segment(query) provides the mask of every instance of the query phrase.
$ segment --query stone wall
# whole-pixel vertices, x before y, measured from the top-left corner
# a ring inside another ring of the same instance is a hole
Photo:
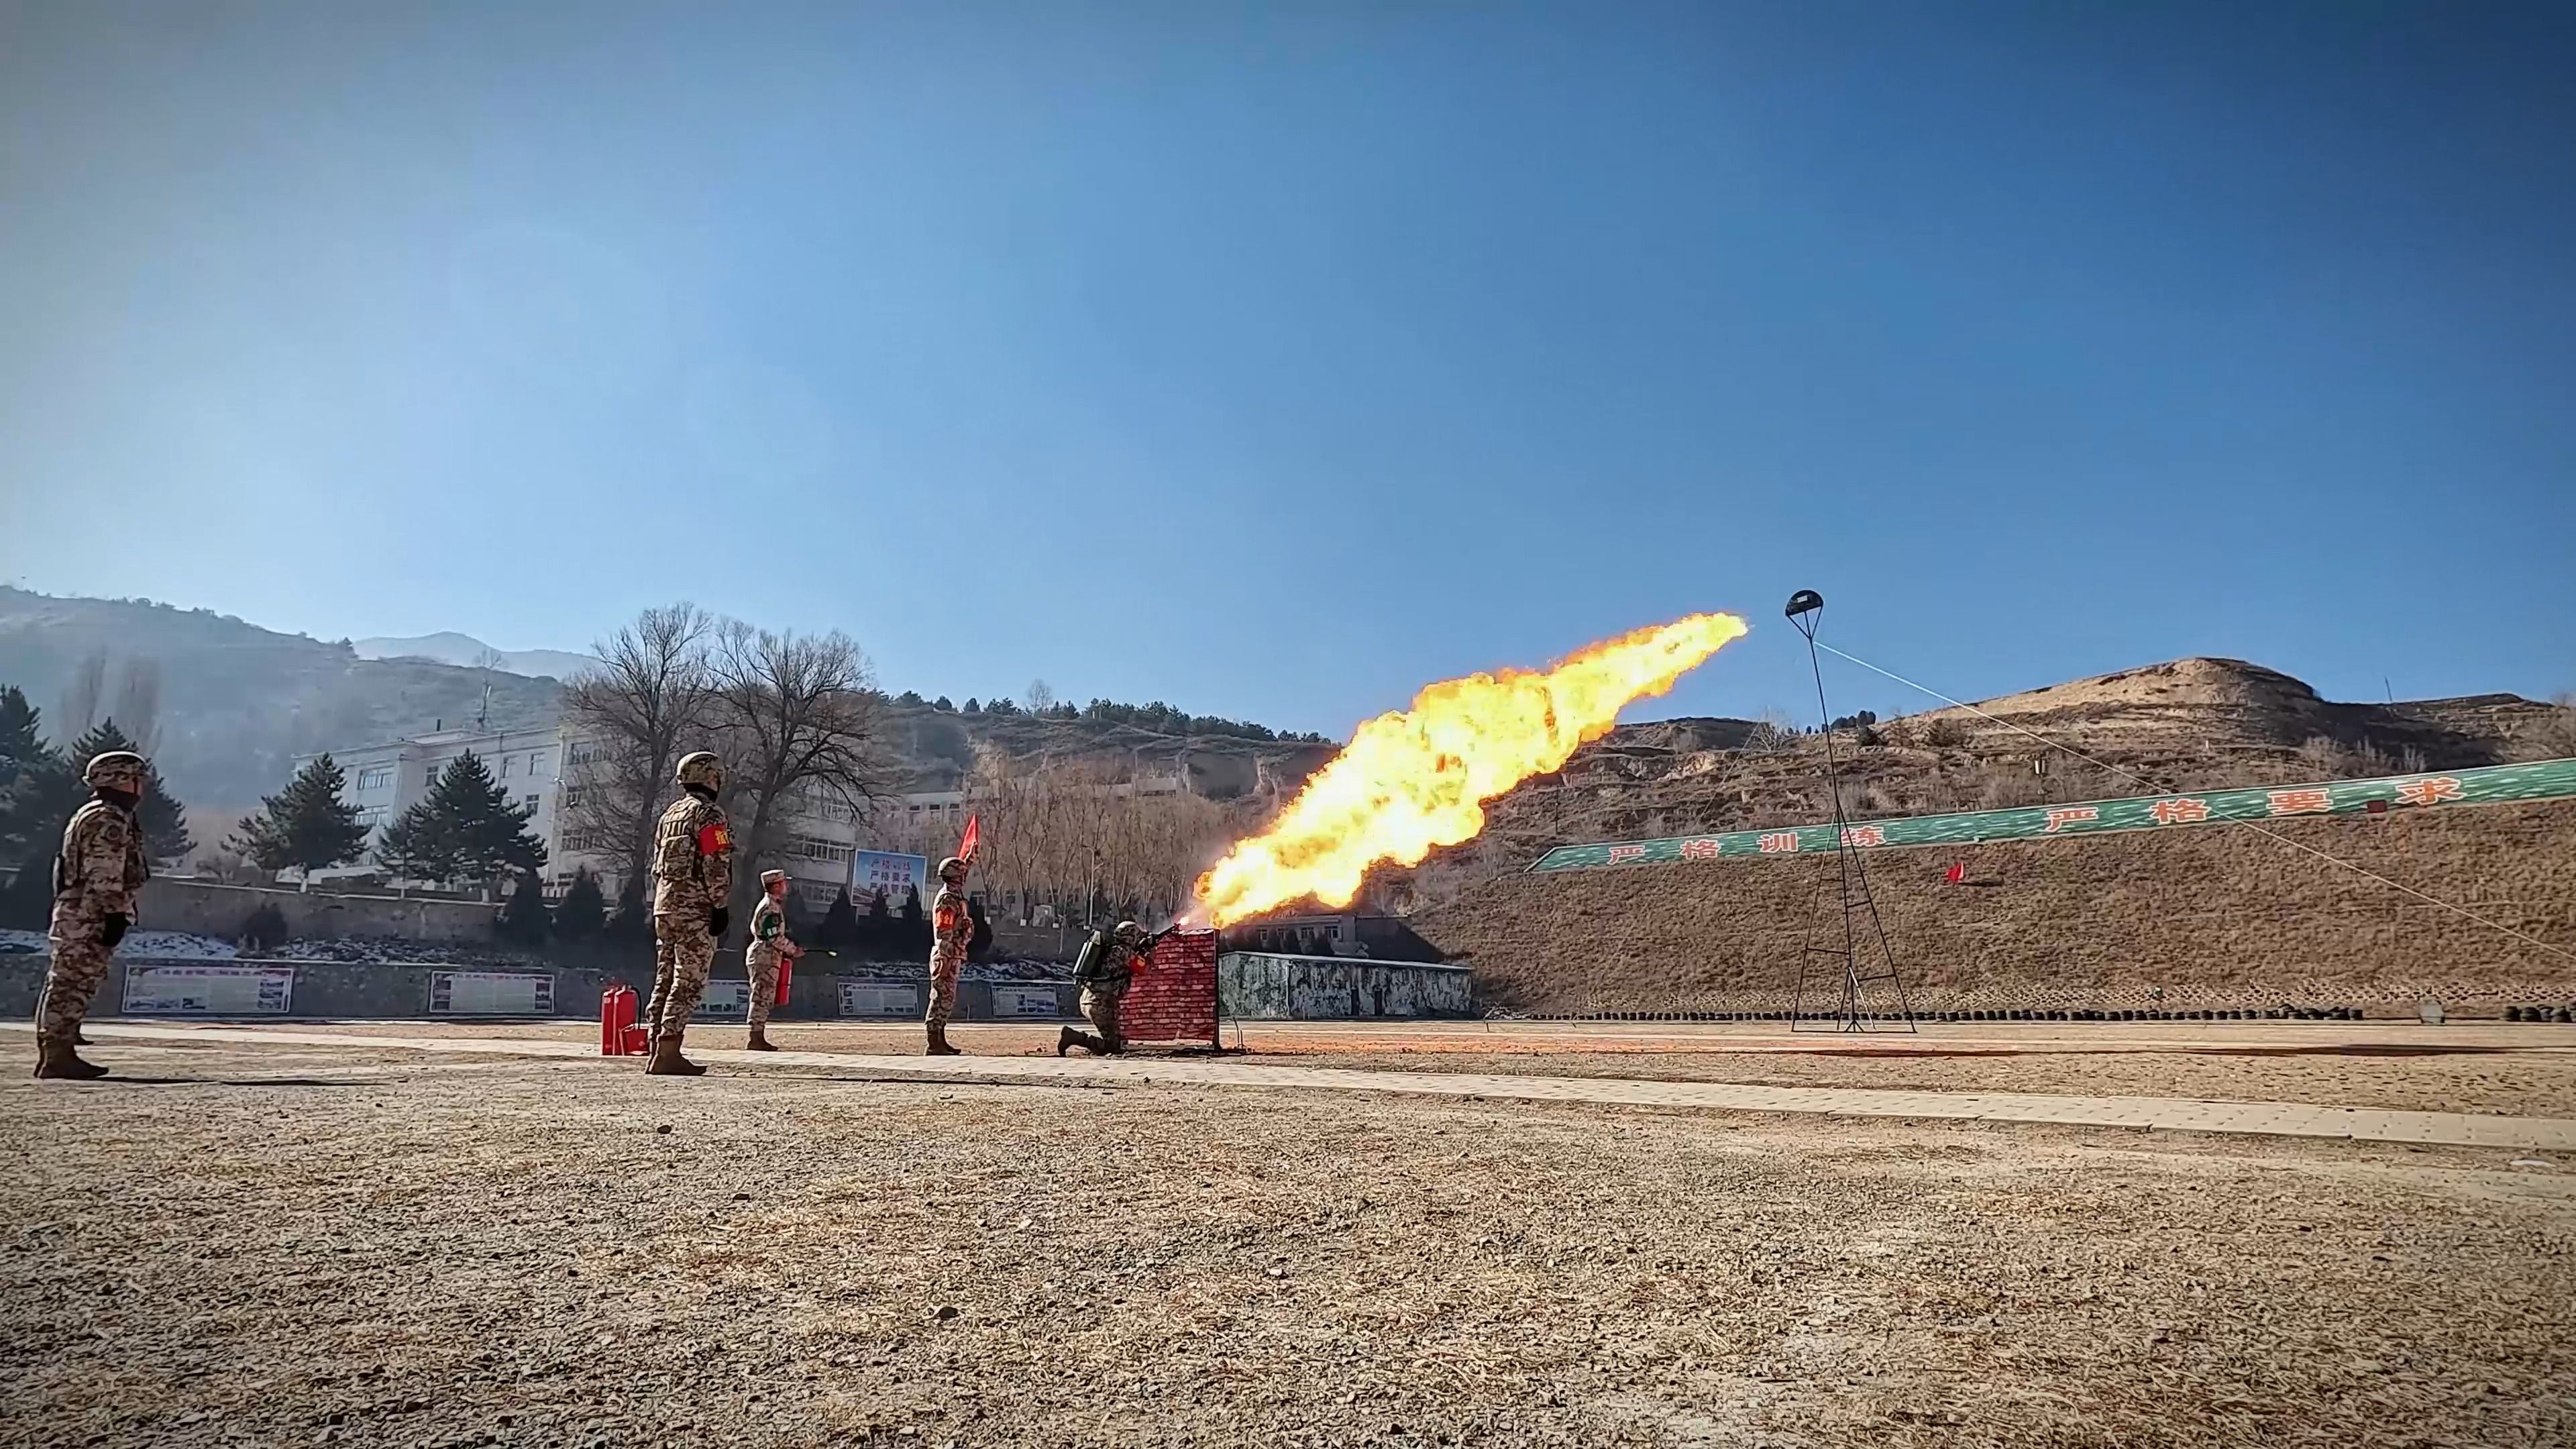
[[[188,932],[225,940],[237,939],[250,915],[264,904],[277,906],[293,939],[366,937],[443,942],[481,942],[490,940],[499,905],[489,902],[239,886],[186,878],[155,878],[143,888],[137,925],[147,929]]]

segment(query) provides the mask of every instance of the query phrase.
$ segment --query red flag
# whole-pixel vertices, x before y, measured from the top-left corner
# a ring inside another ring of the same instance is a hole
[[[1949,883],[1955,885],[1964,883],[1964,863],[1953,863],[1945,869],[1945,880]]]
[[[980,815],[970,815],[962,836],[957,856],[971,865],[979,844],[980,830]]]

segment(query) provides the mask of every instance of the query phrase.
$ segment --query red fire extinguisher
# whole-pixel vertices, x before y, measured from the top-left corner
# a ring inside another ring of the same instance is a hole
[[[601,1011],[601,1055],[606,1056],[640,1055],[645,1053],[647,1030],[637,1023],[638,1006],[636,991],[621,982],[603,991]]]
[[[782,955],[778,964],[774,1007],[783,1008],[788,1004],[794,957]]]

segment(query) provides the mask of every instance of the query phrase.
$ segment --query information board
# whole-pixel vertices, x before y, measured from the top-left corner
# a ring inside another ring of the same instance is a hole
[[[199,965],[131,965],[125,972],[122,1009],[127,1014],[194,1015],[284,1015],[290,1011],[294,968]]]
[[[923,1011],[921,985],[910,983],[839,979],[838,985],[841,1016],[847,1017],[918,1017]]]
[[[1060,999],[1057,989],[1051,985],[1022,985],[998,984],[992,987],[993,1013],[996,1018],[1033,1017],[1055,1018],[1061,1015]]]
[[[853,855],[850,889],[853,902],[862,915],[873,897],[883,893],[889,911],[900,909],[908,891],[918,891],[926,907],[932,895],[927,886],[929,861],[923,855],[861,850]]]
[[[553,977],[551,973],[491,973],[439,971],[431,973],[428,1006],[430,1015],[475,1015],[550,1016],[554,1014]]]
[[[700,1021],[747,1021],[750,986],[748,980],[708,980],[698,1008],[691,1019]]]

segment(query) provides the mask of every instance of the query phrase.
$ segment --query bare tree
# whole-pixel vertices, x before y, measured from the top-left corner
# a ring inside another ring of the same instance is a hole
[[[868,658],[852,639],[837,631],[819,635],[778,634],[730,619],[717,628],[710,656],[712,716],[721,731],[732,813],[740,842],[733,885],[737,915],[747,920],[761,865],[777,858],[797,822],[834,809],[861,812],[889,788],[895,766],[884,735],[883,706]]]
[[[506,661],[502,652],[488,645],[478,650],[472,659],[472,668],[488,672],[501,672]]]
[[[1041,678],[1031,680],[1024,692],[1023,704],[1031,715],[1044,716],[1055,704],[1058,698],[1051,686]]]
[[[564,708],[574,736],[565,771],[575,838],[610,845],[623,857],[625,885],[640,884],[649,872],[656,819],[671,790],[670,778],[679,758],[690,750],[713,747],[714,680],[708,659],[716,622],[702,607],[683,601],[645,611],[592,648],[598,663],[565,685]]]

